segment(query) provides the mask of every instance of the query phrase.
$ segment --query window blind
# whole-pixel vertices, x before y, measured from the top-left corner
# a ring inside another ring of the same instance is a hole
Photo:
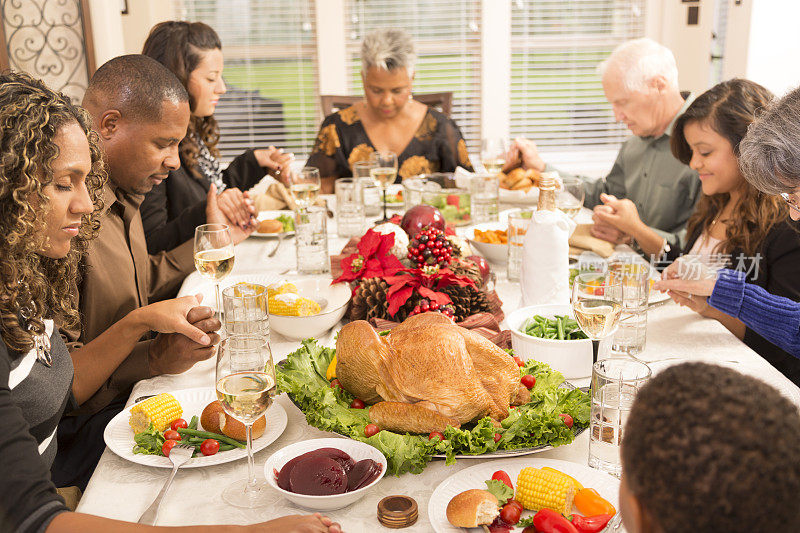
[[[220,100],[215,115],[220,125],[221,137],[219,146],[223,161],[227,162],[247,149],[273,145],[295,153],[301,159],[311,151],[318,126],[315,14],[313,0],[182,0],[182,5],[178,10],[180,19],[205,22],[215,29],[221,38],[225,62],[224,76],[228,91]]]
[[[525,136],[533,139],[546,151],[560,151],[616,149],[629,134],[624,125],[616,124],[610,104],[606,101],[596,68],[622,42],[644,36],[644,0],[513,0],[512,5],[511,51],[512,55],[511,90],[511,136]]]
[[[471,153],[480,149],[480,41],[481,21],[479,0],[453,0],[446,2],[439,0],[346,0],[346,47],[349,70],[349,92],[353,95],[363,95],[360,50],[363,37],[371,30],[384,27],[398,27],[406,29],[414,39],[417,57],[414,92],[419,93],[453,91],[453,107],[451,115],[461,130]]]

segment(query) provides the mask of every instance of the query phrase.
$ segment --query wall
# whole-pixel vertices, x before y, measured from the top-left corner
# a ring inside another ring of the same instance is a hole
[[[127,0],[128,13],[121,15],[123,33],[124,49],[126,54],[140,53],[145,40],[150,30],[156,23],[174,19],[174,15],[172,3],[165,0]]]
[[[800,3],[795,0],[759,0],[753,4],[750,22],[749,43],[750,41],[746,73],[747,77],[762,84],[776,94],[781,95],[800,84],[800,63],[797,59],[800,55],[800,32],[797,27],[797,22],[800,18]]]
[[[118,2],[105,0],[89,0],[89,6],[91,18],[92,32],[94,38],[95,60],[95,66],[99,67],[112,58],[125,53],[124,44],[120,37],[123,33],[122,21]]]

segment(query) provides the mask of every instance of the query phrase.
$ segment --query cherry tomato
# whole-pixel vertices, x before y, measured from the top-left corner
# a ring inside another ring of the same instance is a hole
[[[573,426],[573,419],[570,414],[562,413],[558,415],[563,419],[565,424],[568,428],[572,428]]]
[[[499,433],[495,433],[494,436],[494,442],[496,443],[500,441],[502,437],[503,436]]]
[[[523,505],[518,501],[515,499],[510,499],[509,501],[508,499],[507,505],[513,505],[517,506],[520,510],[521,513],[524,509]]]
[[[167,440],[171,440],[178,441],[182,440],[180,434],[175,430],[166,430],[164,433],[164,438]]]
[[[177,441],[173,440],[165,440],[165,441],[162,446],[162,454],[167,457],[169,456],[171,450],[177,443]]]
[[[341,385],[338,379],[334,378],[331,382],[330,384],[330,388],[337,388],[337,387],[341,388]]]
[[[501,509],[500,518],[505,522],[509,524],[513,525],[519,522],[521,516],[521,512],[520,508],[516,505],[508,503]]]
[[[429,434],[429,440],[431,440],[435,438],[437,438],[441,441],[445,438],[443,434],[442,433],[437,431],[434,431]]]
[[[376,434],[380,431],[380,429],[377,425],[373,424],[367,424],[364,431],[366,437],[370,437]]]
[[[184,428],[184,429],[188,427],[187,421],[181,418],[180,418],[173,421],[170,426],[171,429],[176,431],[180,428]]]
[[[201,452],[204,456],[208,456],[216,454],[219,450],[220,445],[218,441],[214,439],[205,439],[202,443],[200,447]]]
[[[536,381],[536,379],[533,375],[527,374],[523,376],[522,375],[521,381],[524,386],[528,389],[532,389],[535,385]]]
[[[365,403],[361,400],[357,398],[351,402],[350,407],[356,409],[364,409],[365,407]]]
[[[516,363],[519,367],[524,367],[524,362],[521,358],[517,356],[513,356],[513,358]]]
[[[512,489],[514,488],[509,475],[503,470],[498,470],[492,475],[491,480],[500,480],[510,488]]]

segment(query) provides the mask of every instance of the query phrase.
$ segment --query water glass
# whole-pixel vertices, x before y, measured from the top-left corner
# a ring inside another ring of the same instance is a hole
[[[471,199],[470,202],[471,216],[472,222],[476,224],[497,221],[498,217],[499,179],[496,174],[477,174],[471,178],[470,186]]]
[[[637,392],[651,376],[651,369],[643,362],[626,357],[600,360],[593,365],[591,387],[590,438],[588,464],[592,467],[620,478],[622,468],[619,448],[623,438],[623,430]]]
[[[319,207],[311,207],[301,212],[295,212],[295,236],[297,260],[297,271],[301,274],[319,274],[329,272],[330,266],[328,252],[326,217],[326,209]]]
[[[223,290],[222,295],[224,314],[224,321],[225,331],[228,336],[244,334],[261,335],[268,339],[270,333],[268,307],[268,289],[262,285],[246,282],[240,282]]]
[[[360,183],[356,180],[352,178],[338,178],[335,183],[337,232],[339,236],[347,238],[361,235],[365,226],[364,203],[362,197],[362,191]]]
[[[533,209],[521,209],[508,214],[508,252],[507,275],[509,281],[519,281],[520,277],[521,265],[523,253],[523,245],[526,232],[534,211]]]
[[[371,161],[358,161],[353,164],[352,168],[353,178],[357,180],[361,185],[364,205],[365,215],[370,216],[374,216],[380,213],[381,192],[371,177],[371,169],[375,167],[375,163]]]
[[[616,352],[624,353],[632,356],[641,353],[644,349],[646,341],[647,317],[650,277],[650,266],[636,259],[625,259],[608,262],[608,276],[621,280],[623,305],[618,329],[614,337],[611,349]]]

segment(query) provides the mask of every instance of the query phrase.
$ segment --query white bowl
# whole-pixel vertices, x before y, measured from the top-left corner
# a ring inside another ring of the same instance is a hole
[[[492,230],[507,230],[508,225],[507,222],[489,222],[475,225],[473,228],[466,229],[466,235],[471,247],[492,263],[499,264],[506,264],[508,260],[508,244],[496,244],[480,242],[475,239],[474,229],[483,231]]]
[[[352,294],[350,287],[345,283],[331,285],[332,277],[310,278],[288,280],[296,286],[300,295],[326,304],[319,314],[308,316],[291,316],[270,314],[270,328],[284,336],[290,339],[299,340],[311,337],[319,337],[331,329],[341,320],[345,313]]]
[[[574,318],[570,305],[554,304],[548,304],[524,307],[512,312],[506,319],[512,334],[512,346],[514,354],[525,360],[532,359],[549,364],[553,369],[562,373],[566,379],[577,379],[590,377],[592,369],[592,345],[590,339],[572,340],[557,340],[534,337],[520,331],[520,327],[528,319],[536,315],[540,315],[547,318],[552,318],[557,315],[567,315]]]
[[[269,485],[293,503],[311,510],[322,511],[328,511],[343,508],[359,500],[380,481],[387,470],[387,461],[385,457],[379,450],[363,442],[342,438],[323,438],[303,441],[288,445],[275,453],[266,461],[264,467],[265,477]],[[275,472],[279,472],[288,461],[307,452],[327,447],[335,448],[343,451],[350,455],[355,462],[365,459],[372,459],[381,465],[383,474],[379,476],[368,485],[353,491],[335,495],[321,496],[298,494],[278,488]]]

